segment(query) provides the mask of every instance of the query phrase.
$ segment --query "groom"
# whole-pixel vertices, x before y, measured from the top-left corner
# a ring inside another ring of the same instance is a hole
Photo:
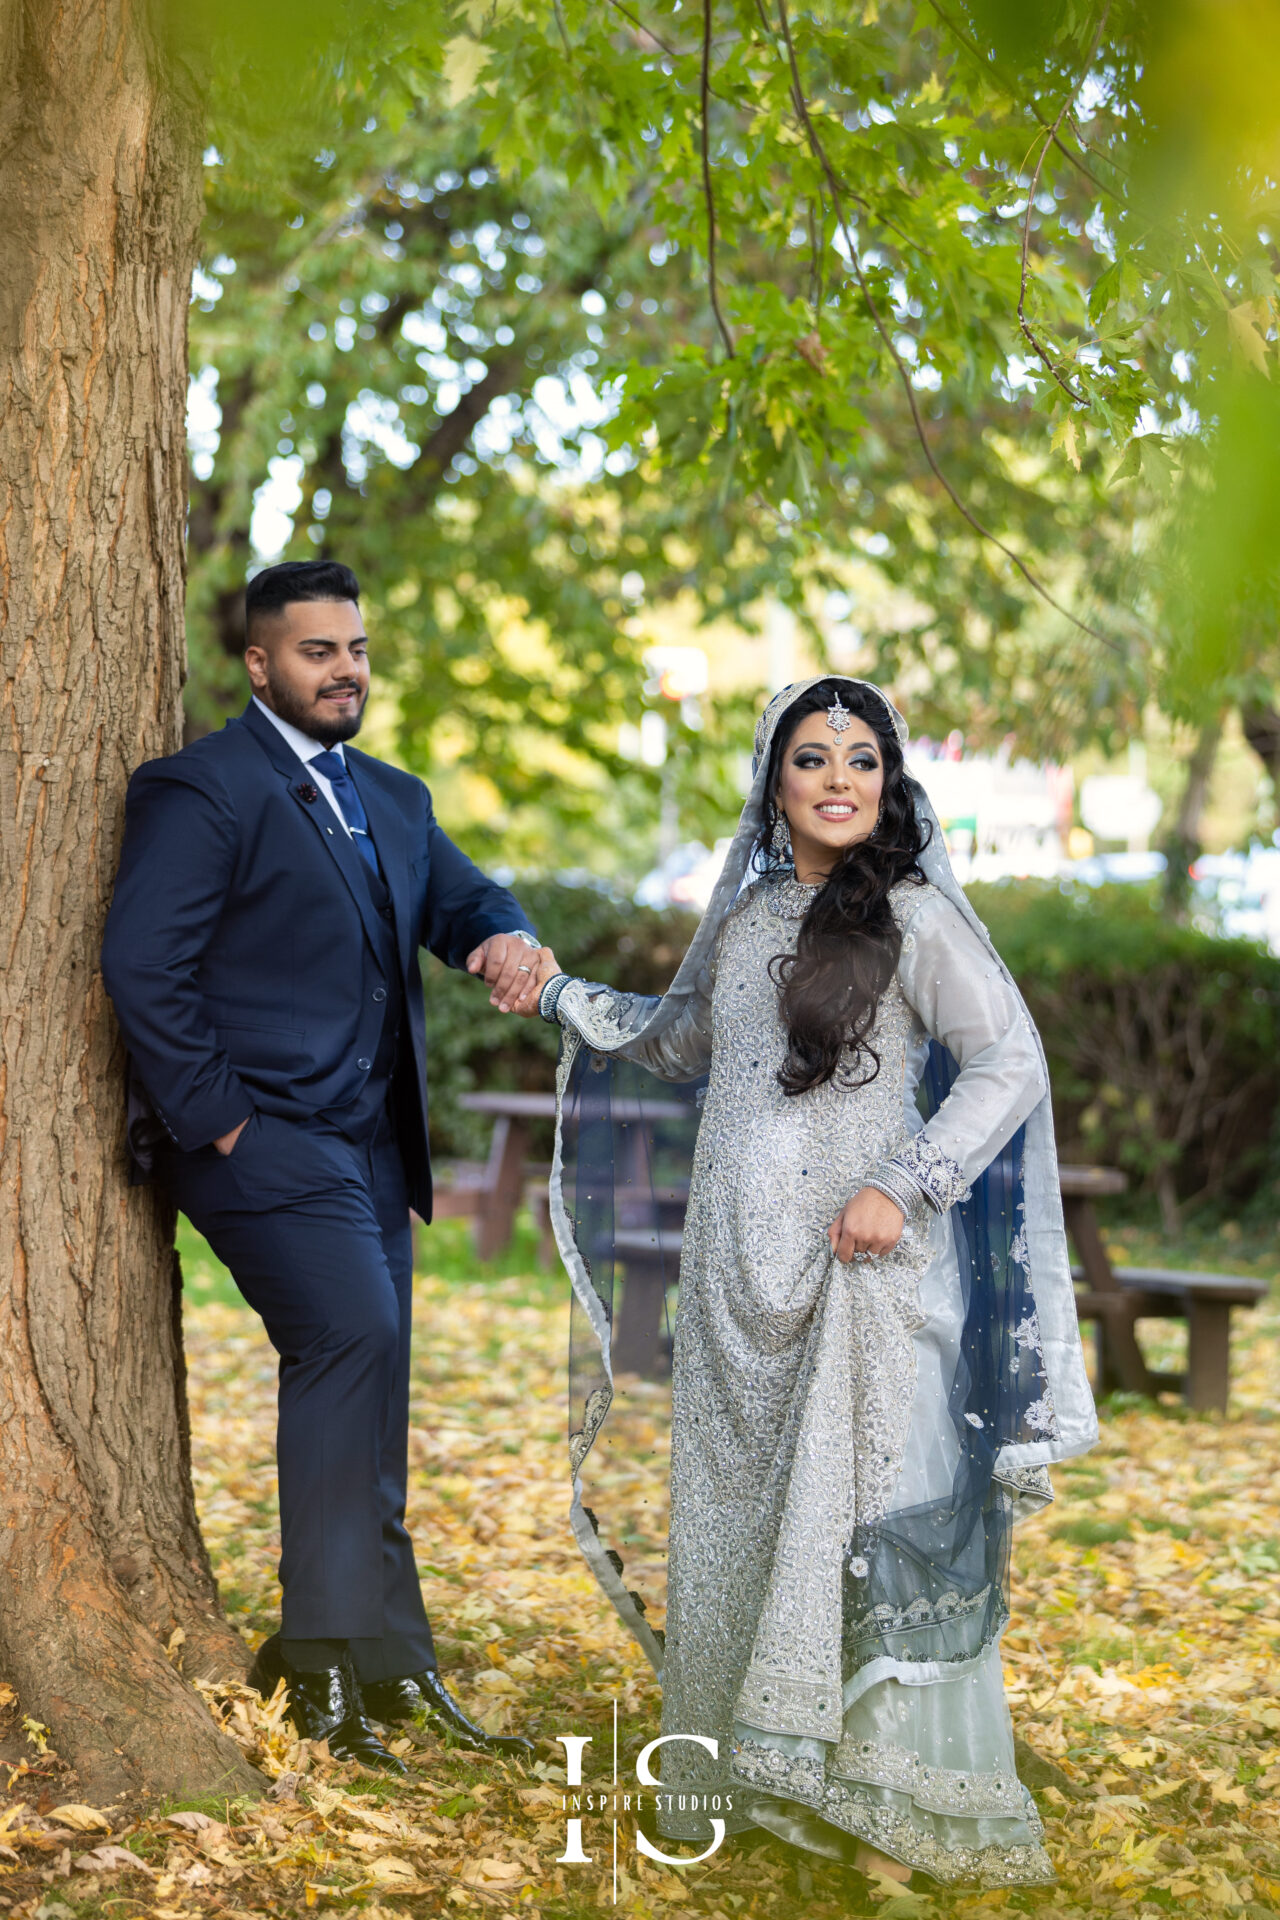
[[[260,1648],[251,1679],[267,1695],[284,1678],[299,1735],[328,1741],[333,1754],[404,1772],[373,1727],[418,1716],[480,1748],[531,1751],[527,1741],[485,1735],[440,1680],[405,1515],[412,1254],[410,1207],[430,1219],[424,1007],[417,948],[484,977],[495,1007],[531,1014],[550,962],[513,895],[487,879],[436,825],[429,791],[418,779],[345,745],[359,730],[371,678],[355,575],[338,563],[301,561],[260,571],[245,593],[250,704],[220,732],[140,768],[130,781],[122,858],[104,943],[103,972],[129,1050],[129,1141],[138,1179],[156,1175],[227,1266],[280,1354],[278,1452],[283,1598],[281,1630]]]

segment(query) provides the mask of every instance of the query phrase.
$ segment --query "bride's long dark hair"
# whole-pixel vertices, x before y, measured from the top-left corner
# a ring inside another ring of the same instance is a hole
[[[838,697],[850,714],[867,722],[876,735],[885,774],[880,811],[874,834],[847,847],[809,905],[801,924],[795,952],[774,956],[769,969],[779,989],[780,1013],[788,1034],[788,1052],[777,1077],[784,1092],[792,1096],[823,1085],[842,1070],[841,1079],[852,1086],[867,1085],[879,1073],[880,1059],[868,1038],[882,996],[893,977],[901,951],[901,937],[888,901],[890,889],[904,879],[924,880],[918,860],[929,840],[918,821],[906,780],[902,752],[887,706],[875,693],[842,680],[827,679],[806,691],[780,718],[771,747],[766,788],[764,821],[754,861],[765,874],[783,865],[776,846],[779,817],[777,797],[784,756],[801,718],[830,708]]]

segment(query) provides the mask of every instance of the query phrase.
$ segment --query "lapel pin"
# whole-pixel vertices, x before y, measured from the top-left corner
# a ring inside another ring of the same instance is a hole
[[[319,797],[318,787],[309,782],[301,782],[294,788],[295,792],[302,801],[308,804],[313,804]]]

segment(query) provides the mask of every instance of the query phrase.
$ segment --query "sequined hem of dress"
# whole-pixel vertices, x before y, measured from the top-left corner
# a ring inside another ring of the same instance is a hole
[[[729,1774],[715,1783],[700,1780],[696,1794],[671,1794],[656,1823],[665,1838],[702,1845],[710,1839],[708,1817],[700,1808],[712,1794],[733,1805],[725,1830],[738,1833],[752,1825],[773,1828],[769,1814],[814,1815],[832,1831],[829,1845],[818,1831],[806,1836],[811,1850],[840,1856],[840,1837],[863,1842],[944,1884],[993,1887],[1054,1884],[1056,1876],[1045,1846],[1043,1825],[1031,1794],[1014,1775],[971,1774],[925,1765],[917,1756],[879,1742],[843,1742],[827,1762],[808,1756],[791,1756],[762,1742],[735,1740]],[[945,1822],[1009,1821],[1009,1839],[976,1845],[929,1829]]]
[[[830,1825],[947,1885],[978,1884],[985,1887],[1053,1884],[1056,1876],[1043,1842],[1043,1825],[1030,1793],[1015,1777],[948,1775],[945,1769],[921,1767],[913,1777],[910,1754],[869,1746],[865,1767],[859,1764],[854,1778],[841,1777],[817,1758],[787,1755],[759,1742],[744,1741],[734,1746],[729,1785],[810,1809]],[[1029,1837],[1004,1844],[951,1844],[912,1819],[911,1811],[962,1818],[1010,1818]],[[892,1792],[897,1802],[879,1796]]]

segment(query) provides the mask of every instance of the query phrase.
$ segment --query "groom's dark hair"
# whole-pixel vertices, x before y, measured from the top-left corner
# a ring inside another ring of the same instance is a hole
[[[343,600],[358,603],[359,587],[356,575],[349,567],[334,561],[301,561],[280,563],[263,569],[249,581],[245,594],[246,638],[251,640],[256,620],[276,617],[294,602]]]

